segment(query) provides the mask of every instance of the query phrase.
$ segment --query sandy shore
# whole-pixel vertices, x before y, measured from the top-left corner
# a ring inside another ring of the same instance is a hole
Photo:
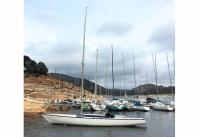
[[[41,116],[42,114],[46,112],[45,108],[44,107],[44,100],[38,99],[24,98],[24,122],[29,123],[34,119],[36,119],[36,118]]]

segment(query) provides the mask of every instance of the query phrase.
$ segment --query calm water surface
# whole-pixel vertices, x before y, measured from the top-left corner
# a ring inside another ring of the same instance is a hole
[[[26,124],[26,122],[25,121],[24,132],[24,136],[27,137],[175,137],[175,112],[165,112],[153,110],[148,111],[150,112],[117,112],[114,114],[136,117],[144,117],[147,123],[143,126],[127,127],[87,127],[79,126],[57,125],[53,125],[49,124],[46,120],[41,117],[37,119],[31,124]],[[79,113],[79,111],[77,110],[73,110],[71,111],[66,113]]]

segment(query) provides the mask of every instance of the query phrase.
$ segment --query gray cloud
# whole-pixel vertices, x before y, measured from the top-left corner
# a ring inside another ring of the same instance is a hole
[[[169,23],[171,24],[168,24],[161,26],[155,30],[149,39],[148,42],[153,43],[159,46],[171,46],[169,47],[175,46],[175,25],[173,23]]]
[[[32,47],[36,46],[40,47],[43,45],[44,47],[40,50],[38,47],[34,52],[34,56],[29,56],[33,59],[39,58],[35,61],[42,61],[46,64],[50,71],[50,72],[54,72],[54,71],[77,77],[80,77],[81,69],[81,53],[82,51],[80,43],[73,42],[71,43],[56,43],[52,44],[44,43],[36,44],[30,43]],[[133,69],[132,51],[128,51],[120,49],[115,48],[114,57],[114,68],[115,82],[116,88],[120,88],[120,78],[121,80],[121,87],[123,88],[123,79],[125,76],[125,88],[134,88]],[[146,58],[151,58],[151,53],[141,52],[142,54],[135,54],[136,70],[136,74],[137,80],[138,85],[146,83],[147,79],[148,74],[148,82],[155,83],[153,68],[152,62],[145,62]],[[109,47],[99,48],[98,80],[98,84],[105,86],[105,76],[106,62],[108,63],[107,70],[107,86],[109,89],[112,85],[111,72],[111,49],[107,49]],[[89,55],[90,60],[86,57],[88,56],[86,53],[85,68],[85,79],[89,79],[94,81],[95,73],[96,56],[94,50],[94,54]],[[163,65],[159,65],[161,63],[158,59],[158,75],[159,84],[169,85],[169,79],[167,67],[165,61]],[[125,73],[123,73],[122,68],[123,68],[122,64],[122,50],[125,58]],[[165,57],[165,52],[161,52],[161,56]],[[34,50],[28,49],[29,53]],[[49,46],[45,46],[46,44]],[[157,57],[160,58],[160,56]],[[31,54],[26,54],[29,55]]]
[[[102,35],[112,35],[121,36],[126,34],[130,32],[132,28],[132,25],[130,24],[119,22],[109,22],[104,24],[99,28],[98,33]]]
[[[68,56],[72,54],[80,54],[81,52],[81,47],[80,43],[75,42],[65,43],[57,42],[59,43],[53,43],[53,48],[51,50],[51,54],[55,54],[63,57],[64,56]]]
[[[42,61],[46,64],[50,71],[50,72],[54,72],[54,71],[77,77],[80,77],[81,69],[81,65],[82,45],[77,42],[64,43],[60,42],[54,43],[43,42],[41,43],[29,43],[30,47],[26,46],[26,51],[32,54],[26,54],[36,61]],[[120,83],[120,76],[121,78],[121,86],[123,89],[123,77],[125,77],[125,88],[134,88],[133,69],[133,51],[116,45],[114,45],[114,68],[115,80],[115,84],[119,89]],[[151,60],[151,53],[148,51],[138,50],[135,55],[136,75],[138,83],[144,84],[147,80],[147,74],[148,76],[148,82],[155,83],[154,75],[153,70],[153,66]],[[106,62],[108,63],[107,72],[107,86],[109,89],[112,85],[111,72],[111,46],[104,47],[102,45],[99,49],[98,79],[98,83],[105,87],[105,76]],[[169,85],[168,72],[166,64],[164,60],[165,60],[165,51],[160,51],[158,57],[158,79],[160,84]],[[92,80],[94,80],[95,75],[96,53],[96,49],[88,54],[86,49],[85,68],[85,78]],[[122,68],[123,68],[122,63],[122,53],[123,51],[125,62],[125,73],[123,73]],[[145,60],[147,59],[151,62]]]

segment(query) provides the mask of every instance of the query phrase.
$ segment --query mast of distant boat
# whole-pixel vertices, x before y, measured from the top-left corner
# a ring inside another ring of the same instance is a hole
[[[135,89],[134,98],[136,98],[137,84],[136,77],[135,72],[136,74],[135,67],[135,58],[133,53],[133,67],[134,77]]]
[[[114,98],[114,78],[113,65],[113,45],[111,45],[112,51],[112,81],[113,87],[112,91],[113,93],[112,92],[113,96],[113,100]]]
[[[60,99],[60,74],[59,77],[59,99],[58,102]]]
[[[121,96],[122,91],[121,80],[121,73],[119,77],[120,81],[120,89],[119,87],[120,91],[119,90],[120,93],[120,98],[122,95]]]
[[[148,71],[146,74],[146,84],[150,83],[148,81]]]
[[[95,99],[96,99],[97,91],[97,73],[98,69],[97,71],[98,59],[98,49],[97,47],[96,54],[96,67],[95,80],[95,93],[94,91],[95,95]]]
[[[142,94],[141,87],[142,83],[141,78],[141,68],[139,64],[138,67],[139,68],[138,71],[138,79],[139,77],[138,84],[139,82],[138,87],[138,95],[141,95]]]
[[[83,100],[84,85],[84,58],[85,54],[84,56],[85,48],[85,42],[86,28],[86,24],[87,10],[88,7],[86,7],[85,14],[84,26],[83,39],[83,52],[82,56],[81,71],[81,105]],[[82,106],[81,108],[81,115],[83,113]]]
[[[157,78],[157,72],[156,59],[156,51],[155,53],[155,58],[154,58],[152,53],[152,57],[153,63],[155,78],[156,82],[156,87],[157,95],[157,99],[159,99],[158,93],[159,95],[158,91]]]
[[[173,58],[174,70],[174,85],[175,83],[175,52],[174,54],[175,50],[174,52],[175,49],[173,47]],[[175,96],[173,96],[174,101],[175,99],[174,98]],[[175,93],[173,94],[175,95]]]
[[[171,91],[172,93],[172,100],[173,98],[173,91],[172,82],[170,69],[168,57],[168,54],[166,53],[167,62],[168,66],[168,70],[170,82]]]
[[[125,99],[127,97],[125,87],[125,78],[124,65],[124,56],[122,52],[122,56],[123,66],[123,77],[124,85],[125,95]]]
[[[173,47],[173,57],[174,70],[174,76],[175,74],[175,53],[174,52],[175,52]]]
[[[107,84],[107,69],[108,63],[107,62],[107,58],[106,58],[105,71],[105,95],[108,96],[109,94],[108,95]]]

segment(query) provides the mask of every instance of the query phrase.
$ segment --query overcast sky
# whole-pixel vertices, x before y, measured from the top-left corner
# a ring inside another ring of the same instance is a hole
[[[25,22],[25,40],[24,53],[37,62],[41,61],[45,63],[49,69],[50,73],[55,71],[78,77],[80,77],[82,49],[84,17],[85,7],[88,6],[88,10],[86,34],[85,65],[85,78],[89,79],[94,81],[96,60],[96,49],[99,48],[98,75],[98,83],[109,88],[111,87],[111,44],[113,44],[114,50],[114,66],[115,82],[116,88],[134,88],[133,69],[133,54],[135,54],[135,60],[137,85],[149,82],[155,83],[154,70],[153,72],[152,53],[157,52],[157,58],[158,83],[166,86],[170,85],[167,64],[166,51],[169,57],[170,69],[174,86],[174,74],[173,51],[175,44],[175,13],[174,0],[91,0],[25,0],[24,18]],[[123,73],[122,53],[124,56],[125,72]],[[105,72],[107,72],[107,81],[105,85]],[[125,87],[124,83],[123,79],[125,79]]]

